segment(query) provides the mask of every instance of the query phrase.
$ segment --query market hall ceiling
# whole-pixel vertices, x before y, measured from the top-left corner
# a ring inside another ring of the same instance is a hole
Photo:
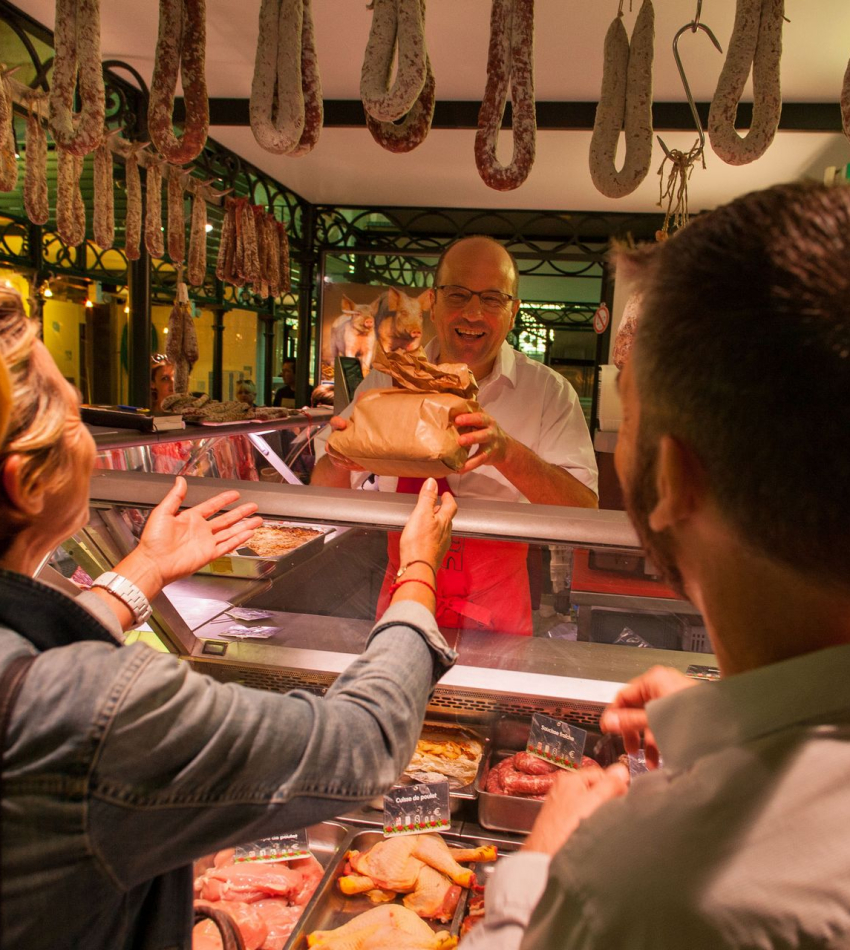
[[[425,22],[428,49],[436,80],[438,106],[434,125],[423,145],[408,154],[391,154],[376,144],[365,127],[359,102],[360,74],[372,16],[364,0],[312,0],[317,50],[328,119],[315,150],[299,158],[271,155],[258,146],[249,127],[240,123],[250,91],[257,40],[260,0],[207,0],[207,80],[213,116],[210,136],[311,201],[324,204],[656,212],[662,148],[654,142],[652,170],[635,192],[621,199],[608,199],[594,189],[587,166],[593,105],[600,96],[605,33],[618,8],[618,0],[535,0],[535,94],[538,105],[537,157],[527,181],[515,191],[494,192],[481,181],[474,162],[474,117],[486,84],[490,0],[428,0]],[[784,112],[779,132],[765,155],[749,165],[731,167],[706,148],[706,169],[695,167],[690,182],[690,210],[699,211],[759,187],[807,175],[820,179],[826,166],[850,163],[850,143],[841,131],[837,105],[850,52],[850,5],[844,0],[786,0],[781,72]],[[668,147],[688,151],[695,139],[694,131],[674,131],[687,124],[687,105],[670,46],[675,33],[694,16],[696,0],[655,0],[655,55],[652,80],[656,123]],[[102,58],[130,63],[149,83],[153,69],[159,7],[155,0],[101,0]],[[724,59],[703,35],[687,32],[678,47],[696,101],[710,102]],[[725,50],[732,30],[736,0],[703,0],[701,21],[710,27]],[[17,8],[53,30],[55,0],[18,0]],[[630,33],[641,2],[625,0],[625,24]],[[511,147],[510,132],[503,131],[499,154],[508,160]],[[743,99],[753,97],[749,81]]]

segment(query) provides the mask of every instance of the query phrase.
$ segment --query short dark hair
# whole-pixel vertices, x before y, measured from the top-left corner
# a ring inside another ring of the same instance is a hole
[[[512,295],[517,296],[519,285],[519,270],[517,262],[514,256],[503,244],[491,237],[486,235],[466,235],[453,241],[443,249],[437,262],[434,272],[434,286],[438,286],[442,283],[440,275],[446,255],[455,247],[460,244],[470,240],[483,240],[491,243],[498,247],[506,253],[510,261],[513,268],[514,276],[512,286]]]
[[[758,551],[847,591],[850,583],[850,417],[850,188],[797,183],[752,193],[697,219],[649,256],[643,309],[633,359],[641,407],[640,438],[653,441],[668,433],[691,446],[703,464],[711,492],[731,525]]]

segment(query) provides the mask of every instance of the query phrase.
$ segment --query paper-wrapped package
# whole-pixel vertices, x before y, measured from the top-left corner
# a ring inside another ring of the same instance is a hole
[[[453,421],[458,414],[481,411],[476,399],[477,383],[465,364],[431,364],[421,356],[408,353],[385,353],[379,350],[371,365],[392,376],[398,388],[366,391],[357,401],[347,428],[333,433],[328,440],[328,446],[376,475],[415,477],[441,477],[460,470],[468,456],[468,449],[458,444],[458,430]]]

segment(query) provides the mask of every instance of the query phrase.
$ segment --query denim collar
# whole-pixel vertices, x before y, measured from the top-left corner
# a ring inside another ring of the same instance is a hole
[[[0,626],[8,627],[27,639],[40,651],[88,640],[100,641],[116,645],[115,637],[90,613],[60,592],[27,576],[0,568]]]

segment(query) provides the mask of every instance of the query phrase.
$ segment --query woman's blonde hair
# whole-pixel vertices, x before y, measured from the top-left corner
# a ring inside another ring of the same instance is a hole
[[[25,491],[37,483],[44,485],[47,480],[54,490],[59,490],[71,475],[63,435],[67,419],[68,405],[66,396],[54,381],[44,378],[34,359],[34,344],[39,335],[37,322],[27,318],[20,293],[9,287],[0,287],[0,361],[7,391],[0,396],[0,416],[8,416],[5,425],[0,424],[0,472],[10,455],[22,455],[21,484]],[[4,552],[24,525],[23,520],[10,504],[0,484],[0,553]]]

